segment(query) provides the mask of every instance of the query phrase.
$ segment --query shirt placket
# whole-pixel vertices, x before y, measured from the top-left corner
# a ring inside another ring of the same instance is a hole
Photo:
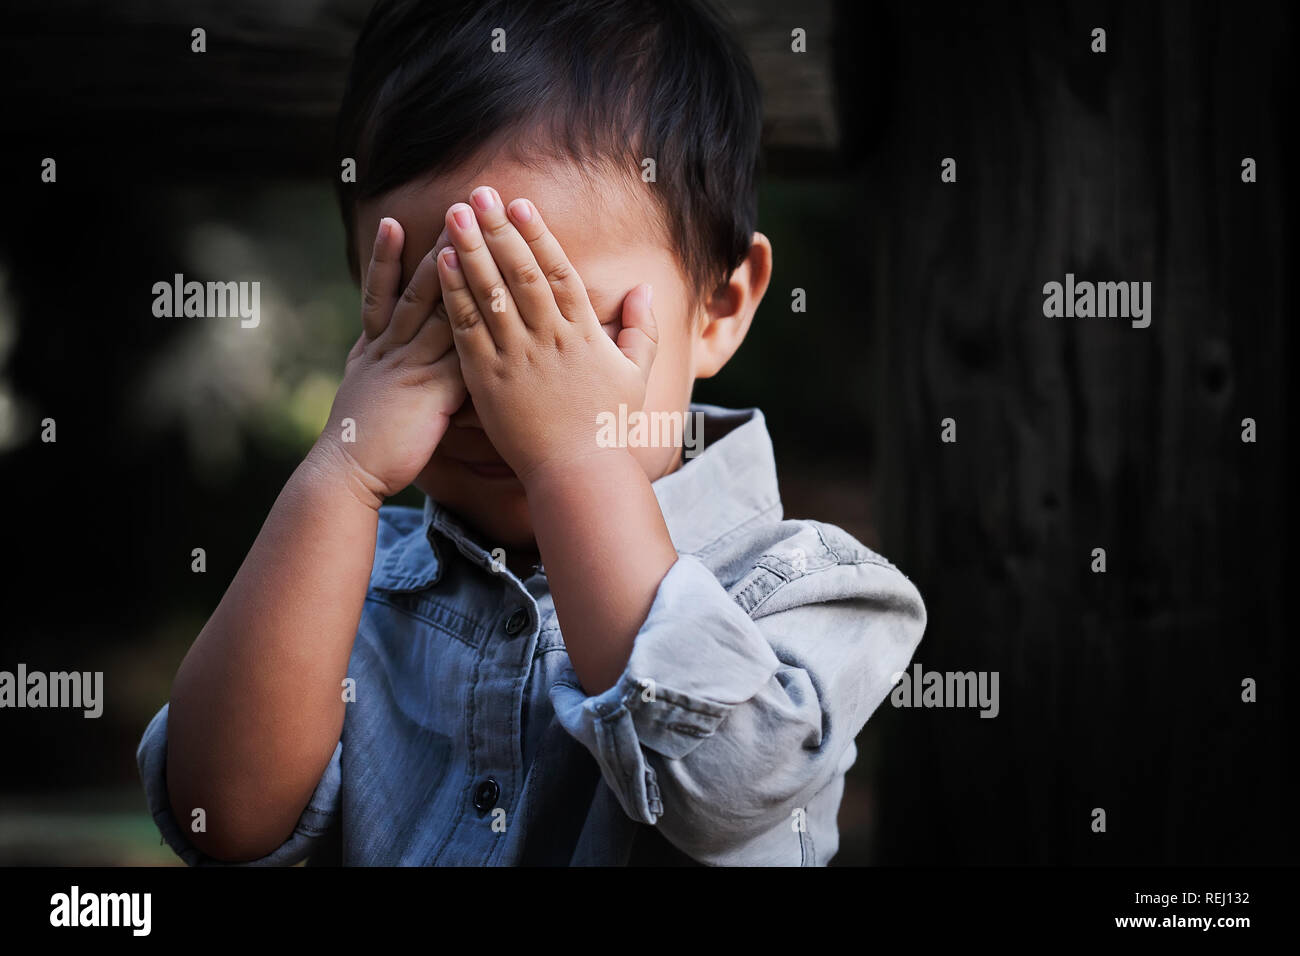
[[[518,809],[524,777],[520,724],[529,668],[536,647],[539,611],[537,603],[513,573],[493,562],[491,555],[455,527],[444,528],[466,558],[485,573],[477,588],[485,633],[478,642],[477,662],[467,718],[469,775],[464,795],[465,805],[440,861],[464,865],[492,865],[498,863]]]

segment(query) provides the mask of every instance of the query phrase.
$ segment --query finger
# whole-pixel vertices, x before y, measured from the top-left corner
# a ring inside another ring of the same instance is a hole
[[[495,358],[497,345],[489,327],[483,319],[478,304],[468,286],[458,260],[458,252],[452,247],[447,247],[438,255],[438,261],[443,300],[458,352],[474,361],[484,361]]]
[[[628,294],[623,303],[623,326],[616,340],[617,347],[647,376],[657,352],[658,336],[657,324],[651,308],[652,288],[649,284],[643,284]]]
[[[368,341],[367,333],[363,330],[349,352],[345,361],[345,365],[361,355]]]
[[[440,297],[433,310],[426,317],[410,341],[410,346],[414,360],[423,363],[433,363],[444,357],[449,350],[453,351],[453,333]],[[435,261],[432,268],[438,269]]]
[[[399,291],[401,275],[401,252],[405,234],[396,219],[384,217],[379,224],[370,262],[363,283],[362,308],[362,322],[366,335],[372,339],[381,334],[388,325]]]
[[[441,290],[435,250],[431,250],[419,263],[412,278],[400,295],[393,310],[386,336],[394,345],[410,342],[431,315],[434,308],[441,300]]]
[[[451,348],[433,364],[433,374],[429,381],[429,387],[446,391],[448,399],[445,410],[449,417],[454,414],[463,406],[468,394],[461,370],[460,357],[455,348]],[[454,389],[447,390],[448,383],[454,385]]]
[[[447,227],[458,256],[460,270],[478,306],[481,317],[487,324],[498,348],[509,348],[522,337],[525,328],[512,297],[479,228],[473,209],[466,203],[456,203],[447,212]],[[453,305],[449,300],[449,313]]]
[[[582,280],[568,259],[558,241],[546,226],[535,205],[528,200],[520,198],[511,202],[508,213],[518,231],[527,243],[547,282],[560,313],[572,323],[599,325]]]
[[[482,236],[514,300],[523,323],[533,329],[554,327],[565,320],[531,248],[507,215],[499,194],[491,186],[480,186],[470,194]]]

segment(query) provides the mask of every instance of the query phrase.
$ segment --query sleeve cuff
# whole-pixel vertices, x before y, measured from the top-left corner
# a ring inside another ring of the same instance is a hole
[[[695,557],[681,554],[660,585],[645,623],[636,637],[627,667],[614,686],[597,695],[586,695],[570,665],[549,691],[558,721],[593,754],[627,814],[640,822],[654,824],[663,811],[654,767],[650,765],[643,747],[669,759],[682,759],[715,732],[735,706],[749,700],[763,688],[781,666],[773,650],[749,616],[732,600],[715,576]]]
[[[290,866],[305,859],[316,842],[328,829],[337,811],[340,791],[342,742],[338,744],[313,794],[289,838],[269,854],[256,860],[233,864],[209,857],[191,844],[172,812],[166,786],[166,730],[169,705],[164,705],[148,724],[137,750],[137,760],[149,810],[163,838],[184,862],[191,866]]]

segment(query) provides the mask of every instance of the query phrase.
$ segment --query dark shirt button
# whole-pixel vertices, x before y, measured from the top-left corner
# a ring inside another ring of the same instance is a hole
[[[505,630],[508,635],[513,636],[517,635],[525,629],[527,625],[529,616],[526,610],[521,608],[515,610],[508,618],[505,626]]]
[[[480,812],[485,812],[495,806],[500,794],[499,784],[492,778],[488,778],[479,784],[475,791],[473,801],[475,808]]]

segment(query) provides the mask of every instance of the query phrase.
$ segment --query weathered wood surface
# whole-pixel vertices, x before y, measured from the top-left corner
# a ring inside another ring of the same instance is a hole
[[[372,0],[135,0],[123,3],[62,3],[55,9],[45,0],[15,0],[7,5],[5,30],[0,33],[0,73],[5,79],[5,97],[12,103],[40,102],[40,114],[29,118],[29,128],[47,149],[69,137],[102,142],[104,162],[112,164],[121,155],[158,157],[154,175],[168,179],[256,173],[286,176],[336,175],[331,148],[334,121],[352,46]],[[774,0],[729,0],[724,4],[752,58],[765,95],[766,141],[779,168],[786,153],[826,153],[839,143],[829,58],[831,0],[803,3],[795,13]],[[197,26],[206,30],[207,52],[191,53],[190,31]],[[808,30],[807,53],[791,52],[791,29]]]
[[[882,539],[887,552],[917,579],[928,604],[931,625],[916,658],[929,670],[1000,670],[1001,714],[916,709],[891,715],[880,823],[883,858],[898,861],[1248,861],[1280,858],[1280,768],[1293,760],[1280,730],[1285,652],[1282,617],[1284,480],[1288,250],[1295,251],[1282,210],[1288,163],[1283,127],[1291,21],[1278,5],[1244,10],[1231,4],[1027,5],[965,10],[892,4],[897,52],[893,121],[865,174],[881,201],[878,373]],[[1155,313],[1146,330],[1117,319],[1044,318],[1042,286],[1069,272],[1090,280],[1152,280]],[[1258,161],[1259,182],[1243,184],[1240,163],[1246,155]],[[958,159],[958,182],[940,183],[941,158]],[[1108,29],[1108,53],[1089,51],[1094,26]],[[1242,444],[1242,418],[1259,421],[1259,443]],[[940,420],[956,419],[958,443],[940,443]],[[1241,703],[1241,681],[1256,678],[1261,701]],[[1091,573],[1091,550],[1105,547],[1108,571]],[[1108,834],[1089,830],[1097,806],[1108,812]]]

